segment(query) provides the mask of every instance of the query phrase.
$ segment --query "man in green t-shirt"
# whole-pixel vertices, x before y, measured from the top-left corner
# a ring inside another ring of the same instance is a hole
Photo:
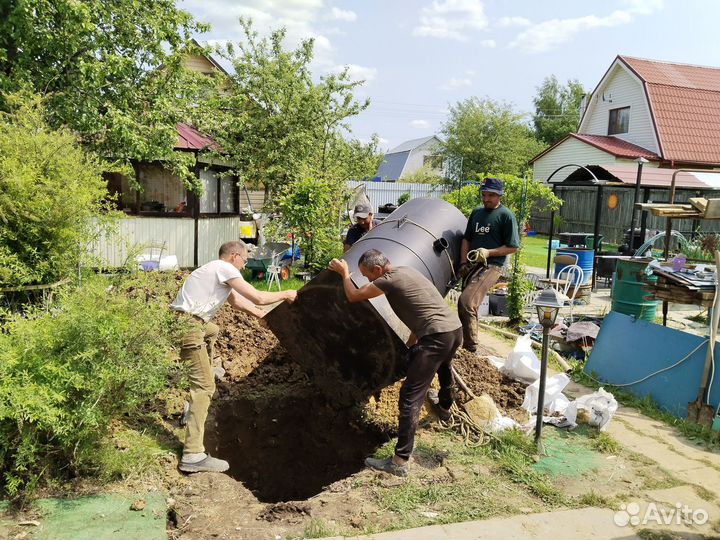
[[[477,311],[489,288],[496,283],[508,255],[516,252],[520,245],[517,222],[513,213],[501,203],[504,191],[502,182],[496,178],[485,178],[481,187],[483,206],[475,208],[471,214],[461,245],[461,273],[467,274],[458,304],[458,312],[463,328],[463,348],[475,353],[477,347]]]

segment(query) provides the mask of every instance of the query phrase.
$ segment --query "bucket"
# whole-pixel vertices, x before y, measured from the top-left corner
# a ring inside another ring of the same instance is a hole
[[[583,270],[583,280],[580,284],[585,284],[591,281],[593,269],[594,257],[594,250],[586,248],[564,248],[557,251],[556,255],[571,254],[577,255],[578,259],[577,265]],[[557,263],[555,266],[555,277],[557,277],[562,269],[569,265],[565,264],[561,264]]]
[[[658,301],[644,299],[651,294],[642,289],[644,285],[658,281],[656,276],[647,276],[644,271],[650,259],[622,259],[618,260],[616,274],[612,287],[612,310],[621,313],[634,316],[639,319],[651,322],[655,321]]]

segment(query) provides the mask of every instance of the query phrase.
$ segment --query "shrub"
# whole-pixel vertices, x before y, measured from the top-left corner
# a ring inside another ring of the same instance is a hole
[[[110,281],[99,276],[86,281],[82,288],[64,290],[50,313],[35,312],[24,318],[16,317],[3,325],[0,335],[0,468],[3,472],[1,492],[12,497],[28,496],[44,477],[70,477],[93,472],[97,462],[100,443],[113,419],[134,412],[167,385],[168,376],[174,364],[171,346],[179,325],[169,309],[166,295],[153,293],[146,280],[157,278],[140,275],[110,286]]]
[[[101,222],[107,221],[110,215],[105,208],[104,200],[107,196],[106,184],[101,175],[102,169],[100,162],[83,151],[74,135],[68,129],[50,130],[43,120],[44,111],[40,98],[21,95],[3,96],[13,108],[10,113],[0,113],[0,285],[13,286],[51,283],[69,275],[77,267],[82,251]]]

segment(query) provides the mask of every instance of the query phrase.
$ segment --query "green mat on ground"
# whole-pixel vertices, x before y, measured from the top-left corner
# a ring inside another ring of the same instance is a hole
[[[133,495],[121,494],[108,494],[70,499],[41,499],[33,502],[33,509],[40,513],[40,517],[34,519],[40,523],[37,527],[21,527],[22,531],[28,533],[27,538],[42,540],[93,540],[100,539],[163,540],[167,539],[166,524],[166,502],[164,493],[155,492],[146,494]],[[13,526],[6,515],[1,517],[0,530]],[[140,510],[132,510],[130,505],[139,500],[144,501],[144,507]]]
[[[552,476],[566,476],[576,478],[580,478],[585,474],[602,465],[603,461],[598,453],[587,447],[583,438],[556,432],[552,430],[544,430],[543,443],[546,455],[542,456],[539,462],[533,465],[534,469]]]

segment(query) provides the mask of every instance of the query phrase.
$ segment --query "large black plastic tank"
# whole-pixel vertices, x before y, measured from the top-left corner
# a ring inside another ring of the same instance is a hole
[[[352,304],[346,300],[340,275],[325,269],[298,292],[297,300],[292,304],[282,303],[264,317],[283,346],[332,400],[348,404],[363,400],[404,376],[405,344],[410,331],[393,313],[384,295],[371,300]],[[357,242],[342,256],[348,263],[353,281],[358,288],[368,282],[357,269],[357,262],[362,254],[369,249],[377,249],[386,255],[393,266],[410,266],[422,273],[443,296],[453,286],[458,268],[460,245],[467,221],[463,214],[451,204],[439,199],[412,199],[401,206]]]

